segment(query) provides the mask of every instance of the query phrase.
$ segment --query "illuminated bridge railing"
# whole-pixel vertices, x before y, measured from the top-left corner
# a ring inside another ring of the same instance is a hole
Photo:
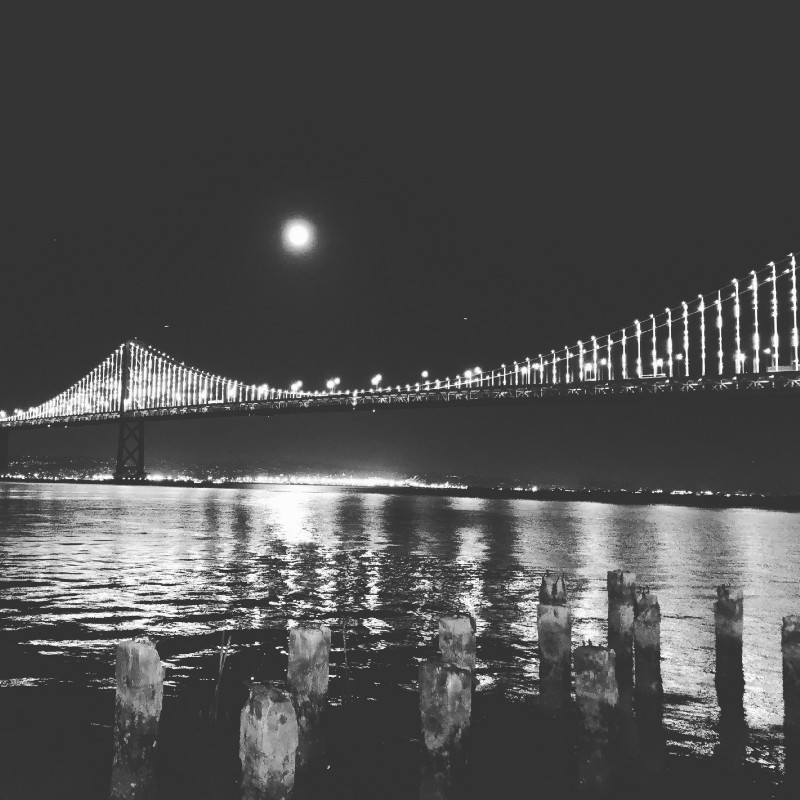
[[[328,390],[304,391],[300,380],[288,388],[243,383],[191,367],[136,339],[122,344],[96,368],[62,393],[37,407],[0,413],[0,427],[28,427],[42,424],[99,422],[126,417],[173,417],[311,409],[488,401],[701,391],[795,390],[799,368],[796,255],[790,255],[723,287],[605,335],[588,337],[569,346],[484,370],[477,366],[444,378],[428,378],[403,385],[385,385],[381,376],[374,376],[370,389],[339,389],[339,379],[328,381]]]
[[[636,397],[697,396],[722,393],[741,396],[763,393],[800,393],[800,371],[702,378],[650,378],[607,381],[588,381],[565,384],[543,384],[425,389],[369,391],[362,394],[333,393],[301,394],[237,402],[223,402],[173,407],[138,408],[126,413],[127,418],[144,420],[233,416],[253,416],[306,411],[343,411],[385,408],[429,408],[462,405],[491,405],[601,400],[614,397]],[[53,425],[75,425],[119,421],[118,412],[105,411],[54,418],[8,419],[3,422],[8,428],[32,428]]]

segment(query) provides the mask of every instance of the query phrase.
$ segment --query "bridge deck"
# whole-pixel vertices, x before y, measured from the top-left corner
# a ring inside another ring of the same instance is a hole
[[[307,394],[245,402],[127,409],[125,418],[152,419],[177,419],[231,416],[251,416],[320,411],[339,411],[491,405],[526,404],[573,401],[578,402],[617,398],[647,398],[688,397],[703,395],[751,396],[755,394],[800,393],[800,371],[694,378],[646,378],[633,380],[591,381],[551,384],[537,384],[466,386],[434,389],[386,390],[353,395],[342,393]],[[62,425],[67,426],[119,422],[119,412],[102,412],[68,416],[20,420],[0,420],[0,429],[23,429]]]

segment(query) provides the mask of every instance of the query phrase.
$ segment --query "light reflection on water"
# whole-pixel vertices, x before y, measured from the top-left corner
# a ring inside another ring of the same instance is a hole
[[[746,509],[708,510],[667,506],[629,506],[359,493],[355,490],[288,487],[213,489],[3,483],[0,487],[0,613],[3,651],[14,653],[0,675],[0,686],[43,685],[71,680],[108,687],[113,671],[113,640],[144,632],[156,638],[201,636],[217,629],[281,629],[300,619],[355,620],[349,641],[376,653],[394,648],[413,680],[415,659],[429,656],[439,614],[462,609],[476,616],[482,690],[499,692],[511,699],[537,693],[536,608],[538,585],[545,570],[565,572],[574,609],[574,642],[605,640],[606,612],[605,571],[621,566],[634,571],[658,594],[662,610],[663,674],[668,703],[666,723],[673,732],[693,732],[695,743],[712,740],[715,711],[712,604],[715,584],[727,582],[743,587],[745,596],[744,659],[748,724],[768,736],[782,723],[780,617],[800,611],[800,515]],[[193,647],[169,659],[176,690],[209,651],[207,639]],[[82,670],[70,669],[80,658]]]

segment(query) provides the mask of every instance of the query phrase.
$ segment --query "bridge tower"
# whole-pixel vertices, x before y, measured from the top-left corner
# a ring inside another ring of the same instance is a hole
[[[131,342],[126,342],[124,346],[120,386],[119,405],[120,413],[116,467],[114,475],[115,480],[143,480],[146,476],[144,465],[144,420],[125,416],[125,398],[129,394],[131,366]]]
[[[6,427],[0,430],[0,476],[8,472],[9,462],[9,431]]]

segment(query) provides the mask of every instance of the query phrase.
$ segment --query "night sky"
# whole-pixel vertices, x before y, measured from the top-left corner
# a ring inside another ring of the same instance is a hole
[[[485,369],[608,332],[800,250],[800,114],[797,39],[787,18],[715,12],[574,7],[562,16],[493,4],[474,15],[461,6],[346,4],[333,10],[309,3],[257,14],[219,5],[213,14],[135,5],[79,10],[2,11],[3,66],[0,408],[28,407],[54,396],[96,365],[123,340],[136,336],[196,367],[251,383],[285,386],[299,378],[313,391],[335,374],[345,386],[364,386],[377,371],[391,384],[414,382],[423,368],[442,377],[480,364]],[[642,438],[624,431],[628,410],[576,415],[553,411],[545,418],[495,411],[382,415],[381,430],[333,415],[211,426],[167,424],[148,441],[159,456],[197,446],[203,458],[236,460],[235,436],[250,456],[285,460],[299,448],[307,462],[391,470],[466,473],[533,472],[542,483],[628,480],[642,454],[627,449],[598,460],[592,430],[616,431],[616,442]],[[707,432],[722,421],[768,447],[719,466],[732,482],[747,463],[767,485],[772,449],[798,439],[790,423],[762,436],[737,413],[688,412],[663,406],[642,428],[686,430],[687,418]],[[317,248],[300,258],[281,251],[280,224],[291,215],[307,216],[317,226]],[[543,427],[572,454],[562,466],[544,461]],[[47,445],[39,433],[12,441],[12,454]],[[680,472],[678,450],[665,456],[670,470],[644,482],[672,480]],[[705,456],[724,448],[720,438],[699,439]],[[70,432],[91,451],[99,433]],[[486,446],[458,450],[473,437]]]

